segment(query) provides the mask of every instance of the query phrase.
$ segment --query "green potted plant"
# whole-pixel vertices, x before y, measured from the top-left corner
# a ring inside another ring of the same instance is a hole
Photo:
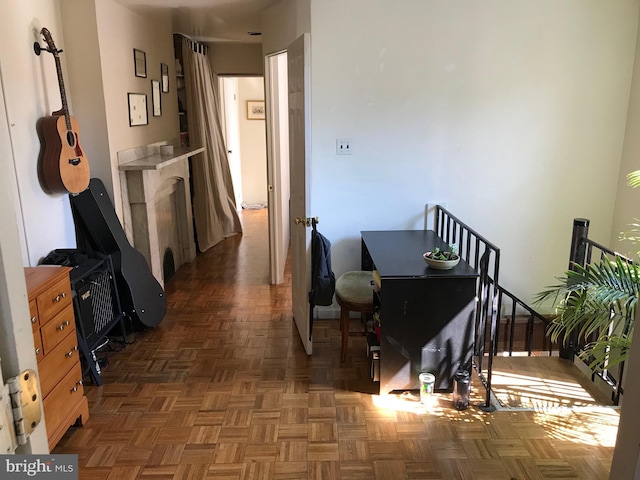
[[[556,314],[548,329],[548,334],[553,342],[565,342],[574,335],[586,344],[579,355],[594,372],[613,367],[628,358],[634,327],[635,311],[640,291],[640,264],[630,263],[625,259],[617,256],[615,258],[602,260],[585,266],[575,265],[575,269],[566,271],[564,276],[558,278],[559,284],[548,287],[536,295],[535,304],[543,304],[551,300],[556,306]],[[631,224],[632,231],[623,237],[636,242],[640,239],[640,224]],[[631,173],[627,176],[629,185],[633,187],[640,186],[640,170]]]

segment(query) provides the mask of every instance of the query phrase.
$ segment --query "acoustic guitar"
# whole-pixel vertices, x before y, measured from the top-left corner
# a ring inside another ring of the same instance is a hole
[[[52,54],[55,60],[62,104],[61,109],[41,119],[39,126],[44,144],[44,153],[42,154],[41,175],[43,186],[49,193],[66,193],[77,194],[87,189],[90,179],[90,170],[88,160],[80,143],[78,122],[69,112],[66,96],[59,53],[63,50],[58,50],[48,29],[43,27],[40,32],[45,40],[48,48],[42,49]],[[38,55],[41,49],[38,45],[35,51]]]

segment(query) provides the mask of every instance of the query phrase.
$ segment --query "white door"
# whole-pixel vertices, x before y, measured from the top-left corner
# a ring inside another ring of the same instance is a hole
[[[23,262],[26,257],[22,253],[25,243],[21,241],[22,225],[15,216],[22,216],[19,201],[14,165],[15,161],[11,146],[12,142],[5,105],[2,79],[0,76],[0,206],[0,226],[0,288],[0,356],[2,360],[2,370],[7,378],[19,375],[23,371],[27,369],[37,370],[37,363],[34,351],[35,349],[30,320],[30,314],[24,277]],[[44,454],[49,452],[45,424],[42,420],[29,438],[27,445],[18,448],[17,453],[25,454],[32,453]],[[0,387],[3,381],[0,374]]]
[[[292,304],[293,315],[303,345],[308,356],[312,353],[312,343],[310,338],[310,315],[308,297],[311,283],[310,230],[305,224],[305,219],[309,218],[309,174],[308,163],[310,158],[310,75],[309,34],[304,34],[287,48],[288,63],[289,125],[290,194],[291,244]],[[295,224],[295,218],[303,220],[301,223]]]
[[[228,153],[228,158],[235,198],[236,206],[237,211],[241,209],[242,195],[242,179],[240,159],[239,122],[238,114],[239,110],[237,97],[238,93],[237,78],[227,77],[222,77],[219,84],[222,88],[222,107],[224,120],[223,125],[223,130]]]

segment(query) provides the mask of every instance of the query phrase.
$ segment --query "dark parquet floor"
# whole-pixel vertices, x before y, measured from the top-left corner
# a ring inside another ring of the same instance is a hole
[[[373,479],[384,480],[411,479],[608,479],[618,417],[612,410],[591,410],[556,413],[498,411],[489,415],[474,407],[462,412],[455,411],[446,397],[439,398],[427,411],[412,399],[378,396],[369,378],[363,337],[352,337],[347,362],[340,364],[340,334],[337,320],[318,320],[314,325],[314,351],[311,358],[304,353],[291,316],[290,275],[282,286],[268,285],[267,210],[246,210],[241,213],[245,234],[227,239],[178,270],[166,286],[169,307],[167,316],[157,327],[137,333],[126,348],[108,354],[109,364],[103,371],[104,386],[85,385],[92,415],[84,427],[70,429],[53,452],[78,454],[80,480],[126,480]]]

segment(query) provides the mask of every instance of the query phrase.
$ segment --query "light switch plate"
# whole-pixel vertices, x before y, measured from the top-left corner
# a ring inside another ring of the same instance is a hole
[[[336,139],[336,155],[353,155],[353,147],[352,140],[348,138],[344,138],[340,139]]]

